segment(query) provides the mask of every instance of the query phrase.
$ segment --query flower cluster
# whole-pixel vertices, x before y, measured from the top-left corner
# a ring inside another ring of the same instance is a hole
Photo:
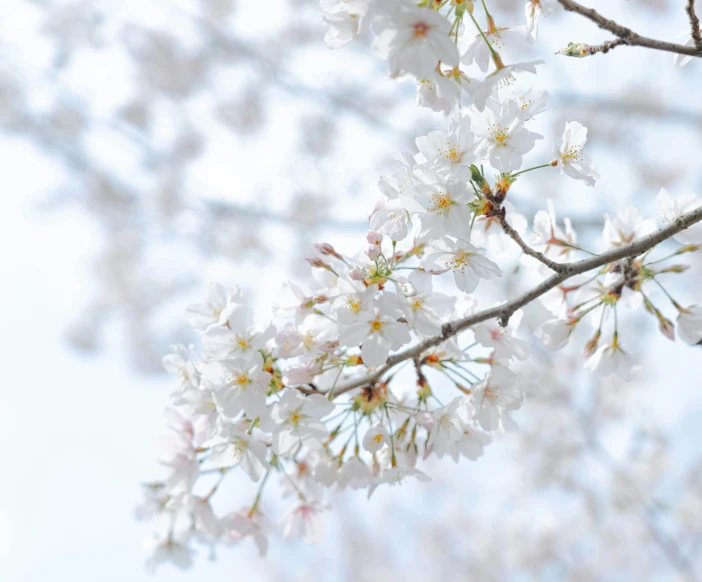
[[[259,322],[240,291],[212,284],[204,302],[187,308],[188,322],[201,338],[202,352],[179,345],[163,364],[180,379],[167,418],[173,433],[160,443],[159,459],[168,473],[163,481],[147,485],[148,501],[139,511],[165,525],[150,542],[153,564],[168,559],[183,567],[191,562],[190,540],[234,542],[251,537],[264,554],[274,525],[262,503],[273,474],[296,501],[281,520],[284,534],[312,541],[318,536],[326,489],[364,489],[370,495],[379,487],[411,479],[429,480],[419,464],[432,456],[477,459],[493,435],[517,428],[511,414],[521,406],[527,387],[517,368],[531,354],[531,343],[520,335],[521,311],[469,319],[479,311],[481,281],[501,277],[497,254],[509,237],[523,250],[524,265],[561,274],[563,263],[579,253],[594,254],[580,246],[570,220],[559,226],[552,203],[535,216],[531,247],[522,238],[526,222],[508,199],[521,174],[536,170],[557,171],[593,187],[599,174],[583,151],[588,131],[579,122],[566,122],[552,158],[525,168],[524,160],[542,136],[529,129],[531,120],[547,108],[548,94],[531,88],[518,92],[512,83],[514,73],[534,69],[535,61],[505,66],[498,49],[534,42],[539,14],[549,12],[550,2],[527,2],[527,27],[498,28],[486,7],[486,32],[475,20],[473,2],[467,1],[323,0],[329,47],[338,48],[357,36],[370,20],[376,33],[375,50],[389,62],[390,76],[414,75],[420,88],[420,103],[449,112],[447,131],[435,131],[416,139],[417,152],[400,154],[398,171],[379,180],[381,197],[369,218],[370,230],[354,255],[343,254],[327,242],[316,245],[316,254],[308,258],[314,281],[307,288],[288,282],[280,293],[272,321]],[[681,247],[670,256],[653,260],[648,252],[605,262],[593,276],[569,277],[540,295],[548,316],[533,333],[549,351],[565,347],[580,322],[591,319],[597,331],[585,345],[586,366],[599,376],[630,376],[634,362],[619,342],[618,308],[643,306],[658,319],[661,331],[671,338],[675,328],[648,295],[651,284],[663,289],[678,311],[678,335],[692,344],[702,340],[702,307],[683,307],[671,298],[659,278],[685,269],[682,265],[662,266],[664,260],[701,248],[700,224],[677,234]],[[604,250],[618,249],[652,234],[656,221],[643,219],[636,208],[623,208],[604,221]],[[256,485],[248,504],[220,517],[212,510],[211,498],[237,467]],[[658,196],[663,222],[671,224],[702,202],[692,195],[673,198],[664,191]],[[482,81],[470,81],[459,66],[475,64],[485,72],[492,60],[495,70]],[[459,52],[466,17],[474,22],[480,33]],[[462,109],[455,92],[464,89],[472,95],[473,106]]]

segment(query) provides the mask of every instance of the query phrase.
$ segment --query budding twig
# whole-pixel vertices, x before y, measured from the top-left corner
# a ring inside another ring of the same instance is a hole
[[[682,215],[671,224],[654,232],[647,236],[628,244],[580,261],[562,264],[562,269],[529,291],[512,300],[474,314],[459,320],[443,325],[441,334],[427,339],[420,343],[388,358],[386,363],[367,376],[355,379],[344,385],[337,386],[334,395],[338,396],[356,388],[372,384],[378,380],[388,371],[401,362],[418,357],[427,350],[440,344],[468,328],[485,321],[497,318],[501,325],[506,325],[513,313],[573,276],[584,273],[622,259],[638,256],[694,224],[702,221],[702,206]]]
[[[577,13],[598,25],[601,29],[609,31],[623,41],[618,44],[625,44],[629,46],[637,46],[689,56],[696,57],[702,57],[702,45],[691,47],[675,43],[645,37],[622,25],[612,20],[606,18],[593,9],[585,7],[573,0],[558,0],[565,10]],[[688,3],[688,14],[690,9]]]

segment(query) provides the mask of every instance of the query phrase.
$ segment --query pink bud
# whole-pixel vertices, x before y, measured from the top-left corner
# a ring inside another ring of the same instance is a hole
[[[381,252],[381,250],[379,246],[375,245],[371,245],[366,249],[365,253],[371,260],[375,260],[376,259],[380,256]]]
[[[434,426],[434,420],[432,415],[427,412],[423,412],[418,415],[416,419],[418,424],[428,431],[432,430]]]
[[[369,244],[374,245],[380,245],[383,239],[383,235],[372,231],[369,231],[366,236],[366,239]]]
[[[364,270],[358,267],[355,267],[349,271],[349,276],[352,280],[359,281],[363,281],[365,278],[366,274]]]
[[[316,257],[305,257],[305,261],[307,261],[312,267],[319,268],[323,268],[332,271],[332,267],[320,259]]]
[[[315,248],[323,255],[330,255],[339,258],[339,255],[331,245],[327,243],[314,243]]]

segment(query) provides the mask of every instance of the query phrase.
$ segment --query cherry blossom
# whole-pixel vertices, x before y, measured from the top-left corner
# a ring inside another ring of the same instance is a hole
[[[493,100],[488,101],[486,108],[476,128],[476,132],[484,141],[486,145],[486,156],[494,168],[501,172],[517,171],[521,166],[523,155],[532,150],[537,140],[543,137],[524,128],[524,123],[518,115],[520,110],[515,100],[509,99],[501,103]]]
[[[385,18],[378,21],[380,30],[373,46],[379,56],[389,61],[389,73],[391,77],[396,77],[404,73],[409,73],[421,79],[436,69],[439,61],[453,68],[458,65],[459,57],[457,48],[448,35],[451,25],[443,15],[426,8],[409,8],[387,14]]]
[[[690,344],[699,344],[702,340],[702,307],[698,305],[694,305],[686,308],[681,308],[677,319],[678,327],[678,334],[682,340]]]
[[[660,189],[657,200],[660,214],[664,223],[669,224],[673,222],[683,214],[702,206],[702,198],[699,197],[692,193],[684,194],[674,197],[668,193],[665,189]],[[672,237],[681,244],[702,244],[702,226],[698,223],[684,230]]]
[[[555,149],[556,162],[562,173],[574,179],[583,181],[590,186],[594,186],[595,182],[599,178],[599,174],[595,168],[589,156],[582,153],[587,140],[587,128],[578,122],[572,121],[570,122],[564,122],[564,126],[562,132],[563,136],[560,145]]]
[[[486,250],[476,247],[466,240],[462,239],[453,239],[446,237],[439,240],[433,241],[426,253],[423,263],[424,268],[435,269],[443,271],[452,271],[457,288],[466,293],[473,293],[477,287],[481,279],[490,279],[502,276],[502,274],[498,266],[493,262],[485,257]]]

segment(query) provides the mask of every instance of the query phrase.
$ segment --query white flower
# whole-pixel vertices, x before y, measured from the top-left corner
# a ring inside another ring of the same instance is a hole
[[[415,183],[415,191],[413,196],[408,196],[406,202],[406,208],[411,212],[419,213],[421,220],[420,237],[433,237],[437,238],[446,235],[460,237],[465,236],[469,232],[472,213],[467,203],[474,197],[469,191],[467,181],[446,180],[437,175],[430,172],[421,174],[422,182]]]
[[[378,183],[378,188],[384,196],[392,200],[399,199],[404,195],[410,195],[413,193],[414,181],[413,173],[417,163],[413,155],[407,152],[397,154],[395,159],[399,162],[400,166],[391,176],[380,176]]]
[[[534,234],[532,241],[533,246],[543,251],[547,255],[552,252],[554,245],[560,252],[560,254],[567,254],[572,250],[559,244],[565,242],[574,245],[577,241],[577,237],[572,227],[571,220],[565,217],[564,222],[565,230],[557,224],[557,219],[554,206],[552,200],[548,198],[547,203],[548,211],[538,211],[534,219],[534,224],[533,228]]]
[[[332,313],[340,324],[347,325],[362,321],[366,321],[374,316],[374,300],[378,290],[378,285],[372,285],[362,290],[357,290],[355,286],[351,286],[350,292],[339,295],[332,304]]]
[[[542,136],[526,129],[518,114],[520,110],[516,102],[509,98],[501,104],[493,100],[489,101],[482,116],[477,119],[475,131],[477,135],[484,139],[487,148],[486,155],[493,167],[500,172],[509,172],[518,170],[522,163],[522,156],[532,150],[537,139],[542,139]]]
[[[690,344],[699,344],[702,340],[702,306],[694,305],[683,309],[680,313],[677,320],[678,326],[678,336],[684,341]]]
[[[185,570],[189,569],[193,566],[192,558],[193,550],[187,544],[189,533],[185,532],[177,535],[169,534],[162,537],[153,536],[146,539],[144,543],[144,547],[148,555],[146,566],[150,572],[154,572],[160,563],[170,562],[180,569]]]
[[[408,73],[422,79],[435,69],[440,61],[450,67],[458,67],[459,59],[458,49],[449,35],[451,25],[443,15],[427,8],[416,8],[393,12],[379,22],[380,31],[374,43],[374,47],[379,57],[388,59],[390,77],[396,77],[404,73]]]
[[[262,330],[254,325],[254,311],[246,306],[237,305],[232,310],[224,325],[213,328],[207,331],[202,341],[203,347],[208,354],[216,358],[225,357],[241,357],[250,358],[265,346],[266,342],[275,336],[276,330],[272,324]]]
[[[493,348],[498,359],[503,359],[507,360],[513,357],[522,360],[527,359],[531,352],[530,346],[528,342],[513,336],[519,326],[523,313],[517,310],[511,317],[507,326],[503,327],[494,319],[477,324],[473,328],[477,342],[486,347]]]
[[[556,0],[527,0],[525,7],[525,14],[527,22],[526,27],[527,33],[535,40],[537,36],[539,20],[542,15],[546,16],[552,13],[559,5]]]
[[[556,159],[561,170],[561,172],[576,180],[581,180],[590,186],[594,186],[596,181],[600,176],[593,164],[590,157],[584,154],[582,150],[587,140],[587,129],[577,121],[566,122],[563,128],[563,134],[560,146],[555,149]]]
[[[281,523],[284,524],[283,535],[287,538],[294,536],[302,539],[308,543],[317,543],[321,541],[322,527],[321,513],[329,510],[329,505],[319,501],[301,501],[298,505],[294,507],[281,519]]]
[[[413,328],[420,334],[429,335],[439,334],[441,328],[441,324],[453,310],[456,299],[440,293],[432,292],[431,274],[415,270],[408,279],[406,287],[411,287],[411,293],[402,296],[402,306],[409,324]]]
[[[547,91],[539,90],[530,87],[528,90],[515,98],[519,109],[518,115],[521,120],[526,121],[531,119],[548,108],[548,101],[549,95]]]
[[[480,383],[473,386],[473,393],[470,397],[470,402],[476,408],[475,416],[484,430],[491,431],[497,430],[508,431],[516,430],[517,426],[508,413],[520,407],[523,397],[521,390],[516,386],[517,376],[505,367],[495,365],[489,375]]]
[[[432,411],[432,426],[427,444],[427,448],[431,450],[439,459],[446,455],[450,455],[456,462],[458,459],[458,442],[464,437],[463,423],[458,414],[458,409],[463,401],[463,397],[456,397],[447,405]]]
[[[603,239],[605,244],[605,248],[609,249],[623,246],[654,232],[656,229],[656,222],[652,219],[643,219],[637,208],[633,206],[626,206],[620,208],[613,219],[609,214],[605,214],[605,224],[603,232]]]
[[[370,219],[369,225],[372,230],[381,234],[388,236],[391,240],[398,241],[402,241],[407,237],[408,233],[409,214],[399,200],[389,200],[376,208]]]
[[[528,47],[531,43],[531,39],[527,34],[525,25],[512,28],[502,27],[501,28],[491,27],[483,33],[495,50],[502,53],[506,48],[507,52],[512,51],[516,54],[521,55]],[[469,66],[475,62],[483,73],[487,72],[491,59],[491,50],[481,34],[477,34],[467,47],[461,58],[461,64]]]
[[[702,199],[694,194],[689,193],[674,197],[668,193],[665,189],[661,189],[657,198],[659,210],[662,219],[665,224],[671,224],[683,214],[694,210],[702,205]],[[676,241],[682,244],[702,244],[702,222],[698,222],[673,236]]]
[[[264,443],[252,436],[245,433],[238,425],[225,424],[220,435],[225,441],[212,446],[209,461],[215,468],[226,468],[240,463],[241,469],[256,483],[270,466],[266,460],[267,448]]]
[[[191,490],[199,475],[200,467],[191,444],[179,435],[164,435],[155,442],[155,457],[162,464],[168,468],[168,472],[165,482],[166,489],[173,494]]]
[[[324,40],[327,47],[333,49],[341,48],[350,42],[360,34],[365,27],[368,10],[368,0],[321,0],[320,4],[324,12],[323,18],[328,27]]]
[[[562,349],[568,342],[570,335],[574,328],[569,322],[555,317],[544,322],[534,331],[534,335],[541,340],[545,348],[549,351],[556,351]]]
[[[428,163],[431,169],[444,176],[449,175],[453,177],[468,180],[470,179],[470,165],[476,161],[476,153],[479,143],[475,140],[475,136],[471,130],[471,118],[466,115],[456,114],[451,118],[447,132],[437,131],[432,132],[425,136],[416,138],[417,147]]]
[[[350,347],[362,345],[361,352],[363,363],[369,367],[377,367],[383,365],[387,360],[390,350],[396,350],[411,340],[407,324],[397,321],[401,313],[397,304],[396,297],[392,294],[385,292],[376,300],[373,313],[363,320],[342,328],[339,335],[339,339],[342,344]]]
[[[464,423],[463,426],[463,436],[457,441],[457,449],[459,454],[471,460],[477,460],[483,453],[485,446],[491,442],[491,438],[489,434],[483,432]]]
[[[164,368],[170,373],[178,375],[181,391],[198,388],[200,381],[200,373],[193,360],[192,350],[187,348],[183,345],[175,345],[171,347],[174,353],[164,356],[163,361]]]
[[[355,490],[368,486],[371,480],[371,472],[369,467],[357,456],[353,456],[345,461],[343,465],[338,472],[338,479],[337,481],[339,489],[343,489],[350,487]]]
[[[308,358],[315,358],[325,352],[323,349],[327,343],[335,339],[337,332],[337,326],[326,317],[312,313],[306,316],[297,327],[297,331],[300,337],[300,354]]]
[[[501,271],[495,263],[485,257],[485,249],[476,247],[466,240],[460,239],[443,238],[439,240],[432,241],[425,254],[422,264],[423,268],[449,270],[453,272],[456,285],[460,290],[466,293],[471,293],[475,291],[481,279],[492,279],[502,275]]]
[[[188,306],[186,313],[186,318],[193,329],[198,332],[204,332],[213,326],[218,325],[223,325],[227,318],[229,313],[242,298],[242,294],[238,287],[229,293],[221,284],[215,282],[211,282],[208,287],[207,295],[204,302]]]
[[[266,518],[258,509],[254,511],[249,506],[239,511],[230,514],[221,519],[224,535],[224,539],[229,539],[232,541],[237,542],[246,537],[252,537],[257,546],[260,555],[263,556],[267,553],[268,545],[267,533],[271,530],[271,525]]]
[[[589,368],[596,377],[603,378],[613,375],[617,376],[622,380],[627,382],[631,380],[634,362],[631,356],[621,348],[615,338],[611,344],[607,344],[599,347],[595,352],[585,363],[585,367]]]
[[[328,431],[321,418],[331,413],[335,408],[334,404],[322,395],[316,394],[305,397],[298,391],[288,387],[279,401],[274,404],[270,412],[270,418],[262,417],[260,422],[262,430],[273,433],[272,447],[277,456],[287,457],[293,454],[299,445],[304,444],[315,447],[321,445],[321,440],[328,436]]]
[[[365,449],[371,453],[376,453],[386,445],[390,446],[390,441],[389,436],[384,427],[380,425],[376,425],[369,428],[363,439],[362,444]]]
[[[507,87],[511,86],[515,79],[514,75],[518,73],[525,72],[536,74],[536,65],[544,63],[539,59],[531,61],[518,63],[511,65],[503,65],[485,78],[484,82],[477,84],[473,92],[474,104],[479,111],[483,111],[486,105],[488,99],[496,93],[499,87]]]
[[[471,80],[461,74],[453,74],[453,70],[443,74],[435,70],[422,77],[417,79],[417,105],[421,107],[427,107],[437,112],[449,113],[460,104],[462,89],[468,89]]]
[[[265,394],[271,379],[271,375],[263,370],[263,359],[260,353],[255,353],[250,360],[243,358],[227,358],[213,363],[207,371],[207,375],[219,379],[219,382],[215,381],[214,400],[221,413],[230,418],[234,418],[243,410],[250,419],[254,419],[262,414],[265,408],[266,400]]]
[[[424,482],[428,482],[432,479],[419,469],[411,467],[398,465],[393,467],[382,470],[380,474],[373,478],[372,483],[369,489],[368,497],[370,498],[379,485],[387,483],[387,484],[394,485],[404,482],[407,478],[412,477]]]

